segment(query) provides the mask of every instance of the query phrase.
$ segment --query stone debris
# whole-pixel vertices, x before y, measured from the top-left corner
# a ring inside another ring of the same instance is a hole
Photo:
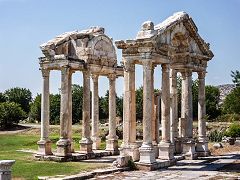
[[[223,147],[222,143],[216,143],[212,146],[216,149],[223,148]]]

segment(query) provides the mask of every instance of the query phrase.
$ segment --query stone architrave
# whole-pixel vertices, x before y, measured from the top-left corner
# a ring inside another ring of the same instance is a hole
[[[93,143],[90,137],[91,136],[90,127],[90,72],[88,71],[83,71],[83,110],[82,127],[82,138],[79,143],[80,143],[80,152],[85,153],[92,153],[92,145]]]
[[[69,126],[69,83],[70,68],[67,66],[63,66],[61,70],[61,96],[60,115],[60,138],[58,142],[57,143],[57,151],[55,155],[58,156],[70,156],[71,154],[71,143],[68,136],[69,134],[68,130]]]
[[[131,156],[134,162],[139,160],[139,153],[138,146],[136,143],[136,104],[135,83],[135,65],[129,60],[125,58],[123,58],[124,64],[124,86],[123,107],[123,141],[120,148],[120,155],[123,156]]]
[[[208,156],[209,154],[208,145],[208,141],[206,135],[206,118],[205,120],[206,113],[205,94],[205,76],[206,72],[205,71],[202,71],[198,72],[199,85],[198,100],[198,141],[197,143],[196,150],[199,156]]]
[[[186,154],[187,158],[194,159],[196,158],[195,147],[195,142],[193,138],[193,127],[192,100],[192,71],[188,69],[189,70],[186,69],[183,73],[182,71],[183,79],[182,84],[183,88],[182,103],[183,104],[182,111],[183,111],[182,114],[184,122],[184,126],[182,128],[182,137],[183,135],[182,142],[183,149],[182,152],[184,154]]]
[[[115,74],[111,74],[108,76],[109,80],[109,133],[107,137],[106,146],[106,151],[111,151],[113,155],[114,154],[119,154],[118,145],[118,138],[116,134],[116,89],[115,91],[116,76]]]
[[[41,69],[42,73],[43,81],[42,95],[41,108],[41,137],[40,141],[37,142],[38,146],[38,150],[37,154],[40,155],[50,155],[52,154],[51,147],[51,142],[49,138],[49,77],[50,71],[46,69]]]
[[[98,86],[98,75],[93,74],[91,77],[92,77],[93,88],[92,89],[92,136],[91,138],[93,142],[92,148],[95,150],[99,149],[101,141],[101,139],[99,137],[99,126],[98,128],[99,122],[99,103]]]
[[[152,85],[152,64],[151,59],[145,59],[142,61],[143,65],[143,141],[142,145],[139,149],[140,155],[140,159],[139,163],[150,164],[154,163],[156,162],[154,148],[153,149],[152,138],[152,112],[153,114],[152,103],[153,99],[152,92],[153,94]]]
[[[170,95],[169,76],[169,64],[162,64],[162,89],[161,106],[162,114],[161,112],[162,119],[161,117],[162,131],[162,139],[160,143],[159,144],[159,158],[162,159],[167,159],[169,160],[174,159],[174,145],[171,143],[170,138]]]

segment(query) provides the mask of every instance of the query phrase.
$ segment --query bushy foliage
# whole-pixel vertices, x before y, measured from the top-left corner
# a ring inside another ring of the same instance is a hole
[[[206,114],[210,117],[208,118],[213,119],[217,117],[221,114],[221,111],[218,105],[219,103],[220,92],[218,88],[210,85],[207,85],[205,88],[206,104]]]
[[[229,137],[236,138],[236,137],[240,137],[240,124],[235,122],[236,123],[231,124],[229,128],[226,130],[225,135]]]
[[[234,73],[234,71],[231,71],[231,77],[233,78],[232,82],[235,84],[237,84],[235,85],[239,87],[240,85],[240,73],[237,69]]]
[[[136,117],[137,121],[139,119],[141,120],[143,117],[143,88],[142,86],[140,87],[136,90]]]
[[[41,121],[41,94],[37,94],[37,95],[34,99],[32,103],[30,104],[30,108],[29,117],[31,121]]]
[[[0,93],[0,104],[2,102],[6,102],[6,96],[2,93]]]
[[[223,112],[229,114],[235,113],[236,114],[240,114],[240,87],[236,87],[231,93],[227,95],[224,101],[223,106]]]
[[[83,95],[83,87],[75,84],[73,84],[72,87],[72,112],[73,124],[81,122],[80,121],[81,118],[82,120],[82,111]]]
[[[27,117],[25,112],[22,109],[19,104],[18,104],[14,102],[2,102],[4,103],[0,103],[0,124],[1,128],[6,128],[11,127],[14,123],[18,123],[21,120],[25,119]]]
[[[231,122],[240,121],[240,114],[224,114],[219,116],[215,119],[210,120],[212,121],[223,122]]]
[[[28,114],[30,109],[30,104],[32,100],[32,94],[30,90],[25,88],[22,88],[17,87],[13,88],[6,90],[4,94],[6,98],[7,101],[10,102],[14,102],[20,104],[21,108]]]
[[[209,140],[209,141],[214,142],[221,142],[224,135],[224,132],[216,130],[212,131],[211,131],[208,136]]]
[[[60,102],[61,98],[60,94],[54,94],[56,95],[51,94],[50,97],[50,124],[59,124],[60,122]]]

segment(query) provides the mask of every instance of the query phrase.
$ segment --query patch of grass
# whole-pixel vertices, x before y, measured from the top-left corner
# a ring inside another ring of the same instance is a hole
[[[34,135],[24,134],[20,134],[6,135],[0,135],[0,160],[13,159],[17,162],[13,165],[12,174],[14,178],[29,179],[37,179],[37,176],[47,176],[58,175],[62,174],[63,175],[74,174],[78,173],[82,171],[88,171],[95,168],[100,168],[108,166],[107,164],[99,163],[71,162],[66,162],[62,163],[46,161],[36,161],[31,153],[27,153],[15,151],[22,149],[30,149],[37,150],[37,145],[36,143],[39,139],[39,135]],[[59,137],[59,136],[55,135],[50,137],[53,142],[52,147],[55,148],[56,146],[55,144]],[[78,137],[74,137],[75,144],[75,148],[79,150],[79,142],[80,136]]]

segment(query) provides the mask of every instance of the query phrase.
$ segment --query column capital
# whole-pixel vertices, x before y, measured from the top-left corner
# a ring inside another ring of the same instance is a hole
[[[126,72],[133,71],[135,71],[135,64],[132,62],[128,60],[127,60],[123,62],[123,67]]]
[[[98,82],[99,75],[95,74],[92,74],[91,77],[93,82]]]
[[[50,71],[51,70],[47,69],[42,68],[40,69],[42,73],[42,77],[49,77]]]
[[[192,76],[192,70],[190,69],[185,69],[181,71],[181,74],[183,78],[187,77]]]
[[[198,79],[204,79],[206,75],[206,71],[201,71],[197,72],[198,74]]]
[[[152,62],[151,59],[144,59],[142,62],[143,68],[145,69],[152,70],[154,67]]]
[[[175,69],[170,68],[170,78],[177,78],[177,70]]]
[[[108,76],[109,80],[110,80],[114,81],[116,78],[116,74],[109,74]]]
[[[161,64],[162,70],[164,72],[169,72],[170,68],[169,64]]]

